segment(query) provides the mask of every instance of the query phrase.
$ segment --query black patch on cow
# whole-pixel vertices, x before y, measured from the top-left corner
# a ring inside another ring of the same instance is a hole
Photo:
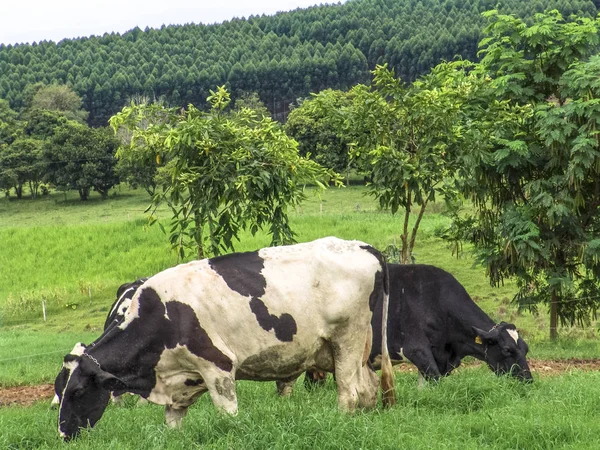
[[[261,273],[264,267],[264,260],[259,256],[257,251],[225,255],[209,259],[209,264],[224,280],[229,288],[243,296],[249,296],[258,298],[265,294],[266,282],[264,277]]]
[[[170,301],[166,303],[168,319],[171,329],[169,334],[171,338],[171,342],[165,342],[167,348],[175,348],[178,344],[186,347],[192,353],[213,363],[222,370],[229,372],[232,368],[232,362],[230,358],[225,355],[215,346],[206,332],[200,325],[194,311],[190,305],[175,301]]]
[[[139,318],[132,321],[123,329],[113,325],[93,344],[88,347],[89,352],[97,358],[103,369],[124,380],[130,387],[131,392],[147,397],[156,384],[156,367],[164,350],[173,349],[178,345],[187,346],[190,352],[213,363],[224,371],[230,371],[233,365],[231,360],[218,349],[214,345],[205,331],[200,325],[192,308],[188,305],[175,301],[167,302],[166,307],[155,290],[145,286],[139,296]]]
[[[389,293],[389,280],[387,265],[385,258],[382,253],[373,247],[368,245],[360,246],[360,248],[365,250],[376,257],[382,269],[376,273],[374,284],[374,288],[370,296],[369,303],[371,312],[374,311],[377,304],[383,297],[383,295]]]
[[[198,386],[202,384],[204,380],[200,379],[195,379],[197,380],[190,379],[186,379],[183,383],[187,386]]]
[[[369,300],[369,305],[371,312],[374,312],[376,305],[380,302],[384,295],[384,276],[382,272],[378,271],[375,275],[375,279],[373,289],[370,295]]]
[[[266,289],[266,280],[261,273],[264,267],[264,261],[256,251],[251,252],[232,254],[211,258],[208,263],[223,279],[229,288],[245,297],[251,297],[250,308],[262,328],[266,331],[274,330],[275,335],[281,342],[291,342],[297,331],[297,326],[295,320],[290,314],[284,313],[279,317],[269,313],[268,308],[261,299]]]

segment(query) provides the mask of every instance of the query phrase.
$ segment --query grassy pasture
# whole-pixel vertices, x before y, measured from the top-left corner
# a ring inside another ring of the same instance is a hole
[[[299,383],[290,399],[276,397],[273,383],[238,382],[240,413],[233,419],[217,413],[206,395],[190,408],[182,430],[170,430],[163,425],[164,409],[156,405],[137,407],[131,397],[124,407],[108,406],[104,416],[92,431],[84,431],[79,439],[67,444],[70,449],[171,449],[192,448],[215,449],[432,449],[595,449],[600,445],[600,423],[597,419],[600,412],[600,373],[573,372],[562,376],[540,378],[532,385],[524,385],[512,380],[497,378],[483,367],[464,369],[437,384],[418,391],[415,374],[397,374],[396,384],[400,404],[388,410],[379,409],[348,416],[336,411],[336,394],[331,380],[324,389],[308,393]],[[48,402],[40,402],[29,408],[13,407],[0,409],[0,448],[11,449],[65,448],[56,431],[56,411],[48,409]]]
[[[273,383],[239,382],[240,415],[233,419],[215,413],[208,396],[204,396],[190,410],[183,432],[165,429],[163,408],[155,405],[137,408],[131,399],[124,408],[110,407],[96,428],[68,446],[72,448],[269,448],[467,448],[598,448],[600,444],[599,405],[600,373],[575,371],[559,376],[539,378],[530,386],[495,377],[484,367],[463,369],[434,386],[418,391],[415,374],[397,373],[398,406],[388,411],[378,410],[349,417],[337,412],[333,382],[323,391],[308,393],[299,384],[291,399],[276,398]],[[87,343],[98,337],[116,290],[121,283],[152,274],[177,263],[158,227],[145,227],[144,210],[148,201],[145,192],[122,189],[105,202],[95,197],[83,204],[73,195],[56,194],[33,201],[0,201],[0,387],[52,382],[64,356],[78,340]],[[594,358],[600,355],[596,329],[562,329],[559,343],[547,342],[548,318],[544,311],[537,315],[517,312],[510,303],[515,287],[508,282],[503,288],[490,288],[483,269],[475,266],[467,254],[457,260],[443,242],[434,237],[434,230],[446,221],[438,204],[423,219],[415,253],[418,262],[433,264],[452,272],[479,304],[494,320],[515,322],[530,345],[530,356],[537,358]],[[398,237],[402,217],[379,211],[373,199],[364,196],[364,187],[327,190],[321,199],[312,196],[289,215],[299,242],[329,235],[364,240],[383,250]],[[32,407],[0,407],[0,448],[64,448],[56,434],[56,412],[48,410],[48,402],[40,402]],[[267,245],[268,237],[243,235],[237,249],[243,252]],[[47,303],[47,321],[42,320],[41,299]]]

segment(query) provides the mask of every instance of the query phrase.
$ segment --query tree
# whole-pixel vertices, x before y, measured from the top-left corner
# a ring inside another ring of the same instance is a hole
[[[109,189],[119,182],[114,169],[116,163],[115,154],[119,142],[108,128],[95,129],[73,121],[68,121],[56,129],[54,134],[44,148],[44,157],[48,161],[47,180],[62,190],[74,189],[78,191],[81,200],[87,200],[92,189],[100,193],[103,198],[107,197]]]
[[[121,149],[120,154],[142,148],[156,150],[156,161],[169,160],[163,169],[168,176],[163,178],[163,190],[155,195],[153,201],[155,205],[167,203],[172,212],[169,238],[172,246],[183,260],[190,249],[200,259],[211,253],[217,256],[223,250],[232,250],[241,230],[248,229],[252,234],[267,226],[273,246],[293,242],[294,234],[288,223],[287,208],[298,204],[305,196],[303,187],[308,181],[322,188],[331,180],[337,180],[336,174],[298,155],[297,143],[283,132],[277,123],[268,118],[259,119],[252,110],[244,109],[239,114],[229,115],[224,112],[230,101],[228,92],[221,86],[209,96],[211,111],[203,112],[190,105],[186,110],[170,109],[157,105],[135,105],[127,107],[110,119],[114,130],[124,126],[133,132],[131,147]],[[140,127],[147,120],[148,127]]]
[[[31,99],[31,109],[58,111],[62,112],[68,119],[75,120],[83,124],[88,116],[88,112],[81,109],[82,101],[80,97],[68,85],[53,84],[51,85],[39,87]]]
[[[487,36],[480,44],[483,56],[478,71],[490,78],[497,98],[529,112],[521,115],[518,129],[510,133],[498,131],[489,147],[474,164],[463,164],[464,191],[474,201],[475,211],[464,234],[476,245],[478,259],[488,270],[492,284],[498,284],[508,277],[515,277],[519,290],[516,300],[521,307],[536,310],[539,304],[549,304],[551,313],[550,336],[556,339],[558,320],[565,324],[587,324],[600,305],[600,208],[600,156],[598,103],[600,96],[600,85],[597,80],[598,59],[588,57],[598,51],[600,19],[579,18],[566,22],[557,11],[536,15],[530,25],[520,19],[493,11],[486,14],[490,23],[485,32]]]
[[[235,112],[241,112],[243,108],[247,108],[254,111],[257,115],[259,119],[266,118],[271,118],[271,115],[264,103],[256,92],[244,92],[235,100],[233,110]]]
[[[18,119],[18,113],[10,108],[9,104],[5,99],[0,99],[0,147],[4,144],[8,145],[15,140],[22,130],[22,124]]]
[[[451,202],[457,197],[455,174],[457,170],[461,148],[473,146],[472,142],[479,133],[464,131],[472,127],[465,112],[470,97],[479,90],[484,82],[481,78],[469,73],[470,62],[442,63],[409,86],[404,85],[387,66],[378,66],[374,72],[372,87],[359,85],[352,89],[353,104],[347,111],[346,127],[355,135],[353,155],[359,167],[367,167],[371,172],[370,194],[378,198],[381,208],[389,208],[393,214],[403,209],[404,217],[400,236],[401,240],[400,258],[401,264],[411,262],[419,226],[428,204],[440,193],[447,202]],[[412,227],[409,219],[416,216]]]
[[[0,147],[0,170],[3,174],[0,183],[2,188],[7,189],[14,188],[18,199],[22,198],[24,184],[29,183],[29,186],[32,198],[37,196],[38,188],[45,170],[45,164],[42,158],[42,141],[36,139],[23,137],[17,139],[7,146]]]
[[[346,174],[346,182],[349,183],[349,172],[351,168],[351,164],[348,151],[351,138],[343,126],[343,121],[338,113],[343,108],[351,104],[349,94],[341,91],[327,89],[301,102],[299,106],[293,109],[290,113],[284,128],[287,133],[299,142],[299,151],[302,156],[309,156],[320,164],[337,172]]]

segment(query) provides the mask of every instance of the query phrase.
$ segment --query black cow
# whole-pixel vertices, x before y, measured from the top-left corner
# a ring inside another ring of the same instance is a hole
[[[429,380],[436,380],[451,373],[459,365],[464,357],[471,356],[486,362],[497,375],[508,374],[524,381],[533,381],[526,357],[529,347],[519,335],[514,325],[503,322],[497,324],[474,302],[461,284],[448,272],[430,265],[415,264],[408,265],[388,264],[390,287],[388,326],[388,349],[393,362],[399,362],[405,357],[417,367],[421,376]],[[381,352],[381,337],[375,334],[370,360],[376,368]],[[381,308],[376,307],[372,320],[374,330],[382,324]],[[306,375],[305,384],[322,382],[323,377],[311,371]],[[278,392],[283,395],[291,392],[291,383],[277,382]]]

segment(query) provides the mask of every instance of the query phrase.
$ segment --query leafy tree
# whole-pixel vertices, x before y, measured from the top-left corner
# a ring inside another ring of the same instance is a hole
[[[259,119],[268,118],[272,117],[264,103],[256,92],[244,92],[235,100],[233,110],[235,112],[241,112],[245,108],[252,110],[256,113]]]
[[[340,173],[346,173],[346,181],[349,182],[349,172],[351,168],[350,160],[348,151],[351,138],[343,126],[343,121],[338,113],[341,109],[350,105],[351,101],[348,93],[327,89],[301,102],[299,106],[293,109],[290,113],[284,128],[287,133],[299,142],[299,151],[302,156],[308,156],[324,166],[332,169]]]
[[[440,64],[427,75],[420,78],[411,85],[404,85],[387,66],[378,66],[374,72],[373,87],[359,85],[352,89],[353,103],[347,114],[347,126],[355,135],[353,155],[358,164],[371,170],[371,181],[368,191],[378,199],[382,208],[389,208],[393,214],[403,209],[404,217],[400,237],[401,241],[400,260],[404,264],[411,261],[419,225],[428,205],[440,192],[448,203],[454,201],[457,195],[455,176],[459,163],[462,148],[469,148],[481,133],[475,132],[466,111],[470,98],[486,84],[484,79],[468,72],[470,63],[460,62]],[[414,224],[409,223],[414,216]]]
[[[68,121],[56,129],[52,137],[44,148],[44,157],[48,161],[47,180],[62,190],[77,189],[81,200],[87,200],[92,189],[100,193],[103,198],[107,197],[109,189],[120,182],[114,170],[116,162],[115,155],[119,142],[108,128],[95,129],[73,121]]]
[[[549,305],[551,314],[550,335],[555,339],[559,318],[563,324],[587,324],[600,305],[600,171],[600,144],[598,140],[600,85],[598,81],[598,57],[588,58],[598,51],[600,19],[577,18],[567,23],[557,11],[536,15],[532,23],[493,11],[486,15],[490,23],[486,30],[487,36],[480,44],[483,57],[478,70],[491,78],[496,97],[530,113],[521,115],[518,130],[511,133],[497,132],[492,147],[481,153],[477,160],[462,166],[465,192],[473,199],[476,212],[464,234],[476,245],[479,260],[488,270],[492,284],[497,284],[507,277],[515,277],[519,290],[516,299],[521,307],[536,309],[540,303]]]
[[[337,180],[334,173],[298,155],[297,143],[283,132],[277,123],[267,118],[260,120],[253,111],[246,109],[235,115],[229,115],[224,112],[230,101],[228,92],[222,86],[208,98],[212,108],[207,112],[203,112],[190,105],[187,110],[169,109],[156,105],[128,106],[110,120],[114,130],[124,126],[134,132],[130,151],[142,148],[157,150],[156,161],[162,161],[164,156],[169,162],[165,165],[164,191],[154,195],[155,206],[166,201],[172,212],[169,240],[182,259],[189,248],[199,259],[210,253],[214,254],[233,249],[233,242],[244,228],[256,233],[260,228],[267,227],[274,245],[292,242],[294,234],[289,225],[286,208],[298,204],[305,196],[303,188],[304,183],[310,182],[322,187],[332,179]],[[146,120],[149,126],[139,127]],[[125,154],[129,149],[122,149],[120,154]]]
[[[455,55],[475,61],[478,41],[485,21],[481,13],[497,3],[490,0],[465,1],[461,0],[394,1],[362,0],[298,10],[271,16],[256,17],[209,26],[188,24],[164,27],[160,30],[148,30],[43,43],[36,45],[0,46],[0,98],[7,99],[14,110],[28,108],[39,84],[68,84],[83,98],[84,109],[89,111],[88,124],[95,126],[105,125],[108,118],[126,104],[123,100],[135,94],[164,96],[171,105],[204,105],[210,86],[227,82],[234,96],[243,91],[258,92],[274,117],[284,119],[293,100],[327,88],[346,89],[357,83],[365,83],[376,64],[388,63],[404,81],[413,81],[441,61],[454,59]],[[597,14],[597,2],[590,0],[502,0],[502,13],[511,13],[528,20],[536,10],[558,8],[566,17],[573,13],[592,17]]]
[[[31,100],[31,109],[58,111],[62,112],[68,119],[75,120],[79,122],[84,123],[88,113],[81,109],[82,100],[70,87],[66,85],[53,84],[41,87],[36,91]]]
[[[28,182],[32,198],[36,197],[38,192],[38,188],[45,170],[45,166],[42,156],[42,141],[30,138],[18,138],[9,145],[0,147],[0,172],[2,172],[0,179],[1,188],[7,189],[14,188],[17,198],[21,200],[23,192],[23,186]]]
[[[22,130],[22,124],[18,119],[18,113],[10,108],[9,104],[6,100],[0,99],[0,146],[4,145],[8,145],[15,140]]]

